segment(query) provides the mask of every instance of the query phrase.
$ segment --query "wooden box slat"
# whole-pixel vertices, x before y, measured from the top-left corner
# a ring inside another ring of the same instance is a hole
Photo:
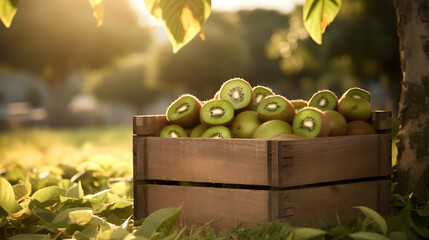
[[[384,190],[389,188],[390,180],[371,181],[342,184],[276,191],[270,190],[253,190],[222,188],[198,187],[146,184],[137,186],[136,205],[136,219],[140,219],[161,208],[183,206],[183,211],[178,222],[183,225],[195,225],[199,226],[212,221],[211,226],[216,228],[233,227],[242,222],[247,226],[275,220],[284,219],[293,224],[303,226],[312,226],[322,219],[332,223],[336,221],[336,211],[339,215],[341,220],[345,221],[350,217],[356,216],[358,212],[352,207],[363,205],[385,214],[388,209],[389,193]]]

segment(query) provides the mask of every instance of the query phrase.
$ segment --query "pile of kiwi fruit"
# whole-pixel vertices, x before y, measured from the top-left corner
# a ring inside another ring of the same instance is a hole
[[[330,90],[318,91],[307,101],[301,99],[297,100],[289,100],[283,96],[274,93],[270,88],[262,86],[253,87],[245,80],[241,78],[233,78],[223,83],[212,99],[205,101],[201,101],[191,94],[182,95],[167,108],[166,115],[169,124],[160,131],[160,137],[181,137],[214,138],[222,139],[231,138],[278,139],[289,139],[352,135],[375,134],[377,130],[369,123],[372,113],[372,109],[370,104],[371,96],[369,92],[357,87],[351,88],[345,92],[340,99]]]

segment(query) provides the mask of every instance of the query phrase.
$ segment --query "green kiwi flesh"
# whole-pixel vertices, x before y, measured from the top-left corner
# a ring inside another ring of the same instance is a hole
[[[312,96],[308,103],[308,106],[317,108],[323,111],[329,110],[333,110],[337,108],[338,100],[337,96],[331,91],[329,90],[321,90],[323,91],[319,91]]]
[[[269,139],[279,134],[286,133],[292,134],[292,127],[287,122],[280,120],[269,120],[269,121],[262,123],[255,131],[253,135],[253,138],[258,139]]]
[[[252,91],[253,91],[254,104],[252,108],[252,109],[256,109],[259,104],[265,97],[269,96],[274,95],[273,91],[269,88],[268,87],[260,86],[259,85],[254,87],[253,87]]]
[[[350,121],[357,120],[368,121],[370,118],[372,114],[372,109],[370,104],[367,100],[363,99],[347,97],[345,97],[340,99],[338,107],[338,112],[339,112],[345,117],[348,122]]]
[[[271,120],[281,120],[292,124],[295,114],[295,110],[293,106],[287,99],[282,96],[278,95],[272,95],[274,96],[269,96],[262,100],[257,109],[258,114],[260,119],[265,122]]]
[[[375,129],[372,125],[367,122],[359,120],[355,120],[350,122],[347,124],[347,130],[346,134],[349,135],[360,135],[371,134],[375,134],[377,133]]]
[[[186,94],[181,96],[170,105],[167,109],[166,116],[168,121],[172,124],[180,125],[184,128],[192,128],[199,124],[199,113],[201,108],[201,104],[199,100],[194,96],[189,94]]]
[[[349,97],[363,99],[367,100],[369,103],[371,100],[371,94],[367,91],[363,89],[356,87],[354,87],[349,89],[342,95],[342,99],[344,97]]]
[[[328,121],[326,117],[319,109],[311,107],[306,107],[299,111],[295,117],[293,123],[293,132],[294,134],[309,138],[320,137],[324,137],[329,135],[329,125]]]
[[[228,126],[232,122],[234,115],[234,110],[233,105],[228,101],[224,100],[220,100],[214,99],[216,100],[211,100],[207,102],[201,107],[200,114],[200,119],[201,123],[207,127],[222,125]]]
[[[227,127],[223,126],[215,126],[210,128],[209,128],[200,136],[203,138],[213,138],[218,139],[231,138],[232,136],[230,131]]]
[[[295,113],[299,113],[297,112],[303,108],[308,106],[308,102],[302,99],[297,99],[295,100],[290,100],[290,103],[294,106],[295,110]]]
[[[231,125],[231,129],[232,135],[235,138],[251,138],[254,132],[261,124],[261,122],[258,116],[258,113],[254,111],[247,110],[240,113],[236,115]]]
[[[346,120],[344,116],[338,112],[333,110],[328,110],[323,112],[326,116],[328,120],[329,126],[329,136],[337,136],[346,135],[347,128],[347,124]]]
[[[190,133],[189,137],[194,138],[196,138],[201,137],[202,133],[207,130],[207,127],[202,124],[199,124],[199,125],[192,129],[192,131]]]
[[[188,137],[188,135],[185,130],[181,126],[174,124],[170,124],[172,125],[168,125],[161,129],[160,133],[160,137],[169,137],[173,138],[184,137]]]
[[[243,79],[239,78],[235,78],[229,80],[224,83],[220,89],[220,93],[219,95],[220,99],[230,101],[236,111],[241,111],[252,108],[253,102],[253,93],[251,85]]]

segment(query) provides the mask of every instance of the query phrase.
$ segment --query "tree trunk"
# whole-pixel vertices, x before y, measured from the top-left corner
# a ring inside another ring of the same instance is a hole
[[[398,157],[397,171],[395,176],[398,183],[396,191],[401,194],[413,193],[419,201],[427,201],[429,197],[429,0],[395,0],[395,5],[398,22],[397,27],[400,42],[399,49],[401,57],[402,69],[403,74],[401,95],[399,105],[399,131],[397,139]]]

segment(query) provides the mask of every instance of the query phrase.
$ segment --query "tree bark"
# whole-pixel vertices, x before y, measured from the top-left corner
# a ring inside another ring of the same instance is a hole
[[[398,158],[397,170],[395,175],[398,185],[395,191],[403,195],[413,193],[419,201],[427,201],[429,197],[429,0],[395,0],[395,5],[397,17],[397,29],[400,42],[399,47],[401,58],[403,76],[401,93],[398,116],[399,124],[399,132],[397,138]]]

